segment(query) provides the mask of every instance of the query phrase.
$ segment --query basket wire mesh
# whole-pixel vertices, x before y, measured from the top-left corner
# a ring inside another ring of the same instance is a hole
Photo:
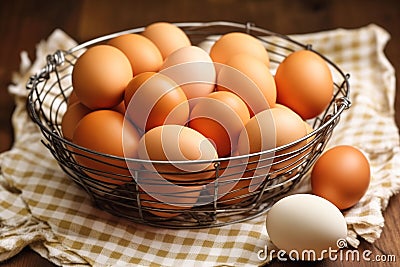
[[[117,216],[126,218],[134,222],[155,226],[171,228],[199,228],[219,226],[251,219],[264,213],[281,197],[290,192],[293,188],[310,169],[325,147],[343,111],[350,107],[348,74],[344,74],[339,67],[323,55],[314,50],[311,45],[300,43],[286,36],[257,27],[250,23],[244,24],[219,21],[215,22],[198,22],[176,23],[189,37],[194,45],[206,40],[213,41],[217,36],[234,31],[247,32],[261,41],[270,55],[271,71],[274,71],[281,61],[291,52],[301,49],[307,49],[320,55],[329,64],[334,80],[334,95],[327,109],[311,121],[314,130],[303,138],[284,146],[250,155],[221,158],[210,162],[214,168],[197,173],[179,172],[160,173],[177,179],[174,183],[181,186],[184,190],[169,189],[170,184],[164,183],[157,179],[159,173],[138,167],[147,164],[201,164],[208,163],[203,161],[179,162],[161,162],[123,158],[94,151],[79,146],[63,138],[61,127],[61,119],[67,108],[68,98],[72,91],[71,74],[75,61],[88,47],[102,43],[112,38],[129,33],[141,33],[145,28],[137,28],[100,37],[81,44],[67,51],[58,51],[47,57],[47,65],[38,73],[32,76],[26,85],[30,91],[27,102],[27,109],[32,119],[39,127],[43,136],[42,142],[52,154],[64,172],[87,192],[97,206]],[[142,190],[139,185],[139,180],[168,200],[168,204],[162,203]],[[91,168],[78,163],[75,157],[84,157],[94,162],[108,166],[107,170]],[[287,150],[306,140],[312,140],[295,150]],[[226,187],[230,188],[229,194],[221,195],[218,191]],[[271,169],[271,165],[284,163],[281,168]],[[197,175],[198,179],[184,179],[188,175]],[[256,164],[254,168],[245,168],[245,164]],[[243,157],[255,161],[243,163]]]

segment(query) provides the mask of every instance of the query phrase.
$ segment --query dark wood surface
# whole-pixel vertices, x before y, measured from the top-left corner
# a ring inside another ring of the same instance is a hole
[[[7,92],[7,86],[11,83],[12,72],[17,71],[20,61],[20,52],[25,49],[33,59],[34,57],[35,44],[49,36],[54,29],[59,28],[63,30],[79,42],[116,31],[143,26],[155,21],[179,22],[184,21],[206,21],[223,20],[239,22],[252,22],[261,27],[284,34],[313,32],[338,28],[356,28],[372,23],[378,24],[390,32],[392,37],[385,50],[387,56],[396,69],[396,76],[399,77],[400,69],[400,2],[396,0],[382,1],[365,0],[329,1],[307,0],[301,1],[279,0],[217,0],[197,1],[193,0],[153,1],[92,0],[74,1],[61,0],[55,1],[35,1],[13,0],[15,1],[0,1],[0,145],[0,152],[11,148],[13,141],[13,133],[11,125],[11,116],[13,108],[13,99]],[[334,262],[326,261],[304,264],[315,266],[398,266],[400,259],[399,221],[400,195],[392,198],[388,207],[384,214],[386,220],[384,230],[380,239],[373,244],[362,242],[358,250],[371,250],[373,255],[396,255],[397,263],[355,262]],[[54,266],[27,247],[18,255],[0,264],[2,266]],[[400,104],[399,81],[397,81],[396,108],[396,123],[400,126]],[[295,263],[274,262],[271,266],[295,266]]]

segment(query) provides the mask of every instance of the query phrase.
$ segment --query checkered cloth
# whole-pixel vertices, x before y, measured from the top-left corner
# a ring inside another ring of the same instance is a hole
[[[9,91],[15,96],[16,106],[12,119],[15,132],[15,143],[12,150],[0,154],[0,261],[11,257],[28,245],[42,256],[59,265],[92,265],[99,266],[108,265],[179,266],[216,265],[251,266],[263,264],[257,254],[269,242],[265,227],[265,216],[223,227],[195,230],[176,230],[155,228],[130,222],[111,215],[94,207],[88,195],[65,175],[51,155],[41,143],[41,134],[29,117],[25,108],[26,94],[25,84],[29,76],[37,72],[45,63],[45,56],[59,49],[69,49],[77,44],[61,31],[57,29],[48,39],[37,45],[37,60],[32,63],[23,51],[21,58],[21,69],[13,78],[14,84],[9,86]],[[390,36],[386,31],[374,24],[362,28],[349,30],[340,29],[324,32],[292,36],[301,42],[308,43],[339,65],[345,73],[350,73],[352,107],[345,111],[328,145],[351,144],[363,150],[371,161],[372,179],[369,190],[357,205],[344,213],[348,226],[348,243],[358,247],[360,237],[372,243],[379,237],[384,223],[382,212],[386,207],[390,197],[400,189],[400,161],[399,134],[394,121],[395,78],[393,68],[382,51]],[[310,192],[309,177],[305,177],[293,192]]]

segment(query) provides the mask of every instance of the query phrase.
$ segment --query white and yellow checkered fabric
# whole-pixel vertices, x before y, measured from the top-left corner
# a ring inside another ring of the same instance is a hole
[[[26,93],[25,84],[29,76],[38,71],[45,63],[45,55],[60,49],[66,49],[75,46],[75,42],[57,29],[48,39],[37,46],[37,60],[31,64],[26,54],[22,54],[21,71],[13,76],[15,85],[10,85],[9,90],[15,96],[16,106],[12,120],[15,131],[15,143],[12,150],[0,154],[0,261],[15,255],[26,245],[58,265],[84,265],[107,266],[124,265],[159,266],[213,266],[217,265],[254,266],[262,264],[257,254],[268,241],[265,225],[265,216],[223,227],[194,230],[176,230],[156,228],[137,224],[113,216],[94,207],[85,192],[67,177],[41,142],[41,134],[29,117],[25,108]],[[352,107],[344,112],[328,146],[340,144],[350,144],[361,148],[369,158],[372,168],[372,181],[368,192],[356,206],[344,213],[349,229],[348,242],[356,247],[361,237],[372,243],[379,237],[384,223],[382,212],[386,207],[390,197],[400,190],[400,158],[399,133],[394,121],[395,76],[393,68],[383,53],[386,44],[390,37],[386,31],[374,24],[362,28],[348,30],[340,29],[324,32],[292,36],[301,42],[313,44],[314,48],[338,64],[343,71],[351,74],[350,82]],[[293,192],[310,192],[309,180],[306,176]]]

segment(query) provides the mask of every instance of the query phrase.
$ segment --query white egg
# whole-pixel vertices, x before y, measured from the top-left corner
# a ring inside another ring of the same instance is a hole
[[[294,194],[281,199],[272,206],[267,215],[266,226],[268,234],[272,243],[280,249],[285,251],[288,257],[305,260],[309,260],[322,259],[328,257],[330,252],[333,252],[338,249],[338,242],[345,240],[347,233],[347,226],[344,218],[339,209],[326,199],[310,194]]]

